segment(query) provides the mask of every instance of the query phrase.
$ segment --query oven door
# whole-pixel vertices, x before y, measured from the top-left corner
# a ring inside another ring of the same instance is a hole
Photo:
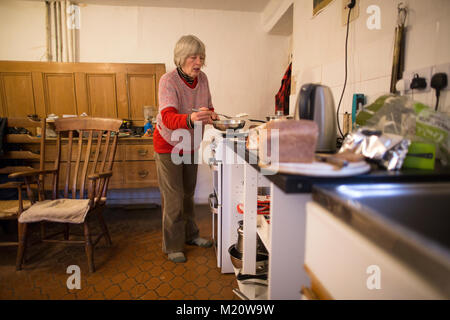
[[[214,160],[210,165],[210,168],[212,172],[212,176],[214,192],[216,194],[218,206],[222,204],[222,162],[218,160]]]
[[[218,203],[217,196],[215,192],[210,194],[208,199],[212,218],[212,238],[215,251],[217,259],[217,267],[221,267],[222,262],[221,257],[221,235],[219,224],[221,215],[221,207]]]

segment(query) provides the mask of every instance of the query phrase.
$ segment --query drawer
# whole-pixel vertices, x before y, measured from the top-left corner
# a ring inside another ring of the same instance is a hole
[[[50,145],[46,147],[45,153],[45,157],[46,161],[52,161],[56,158],[57,154],[56,145]],[[125,146],[123,145],[118,145],[116,151],[115,157],[115,161],[119,161],[123,159],[123,155],[124,151],[123,150]],[[61,161],[67,161],[68,145],[63,143],[61,153]],[[74,142],[72,146],[72,161],[76,161],[76,157],[78,152],[78,143]],[[96,144],[92,144],[91,149],[90,161],[94,160],[96,149]],[[82,148],[81,161],[84,161],[85,153],[87,146],[83,144]],[[103,152],[100,152],[98,161],[102,161]]]
[[[154,160],[154,150],[153,145],[149,144],[138,144],[134,145],[124,145],[125,149],[125,159],[126,161],[130,160],[134,161],[139,160]]]
[[[121,164],[127,167],[125,172],[124,170],[125,183],[128,188],[135,187],[154,187],[158,186],[157,178],[156,165],[156,161],[129,161]]]

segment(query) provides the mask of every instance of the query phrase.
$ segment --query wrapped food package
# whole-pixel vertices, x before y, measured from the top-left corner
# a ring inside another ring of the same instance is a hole
[[[259,140],[260,130],[265,130],[266,128],[266,124],[262,124],[254,128],[252,128],[249,130],[249,134],[247,139],[246,144],[247,149],[252,150],[257,150],[259,145]]]
[[[266,123],[266,130],[259,130],[259,144],[258,153],[261,163],[265,164],[282,162],[295,163],[312,163],[315,157],[315,153],[318,136],[318,126],[313,120],[302,120],[280,119]]]

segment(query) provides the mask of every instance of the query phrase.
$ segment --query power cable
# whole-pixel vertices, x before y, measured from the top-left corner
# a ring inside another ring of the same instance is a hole
[[[351,12],[354,6],[349,5],[348,7],[349,9],[347,21],[346,35],[345,46],[345,77],[344,84],[340,99],[336,113],[338,129],[341,136],[343,138],[344,136],[341,130],[339,120],[339,114],[340,108],[345,90],[346,88],[347,80],[348,58],[347,60],[348,42],[349,28],[350,18]]]

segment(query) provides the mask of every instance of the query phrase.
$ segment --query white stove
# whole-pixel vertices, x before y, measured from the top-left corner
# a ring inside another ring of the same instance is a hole
[[[237,157],[233,147],[235,142],[245,143],[245,139],[249,132],[235,132],[226,134],[215,129],[210,139],[210,147],[211,151],[209,160],[213,181],[213,193],[210,194],[209,199],[212,215],[212,232],[217,258],[217,267],[220,268],[222,273],[233,273],[234,271],[228,251],[230,246],[236,243],[238,235],[237,231],[238,227],[238,221],[243,219],[242,215],[237,212],[237,205],[243,201],[244,191],[244,168],[243,159]]]

